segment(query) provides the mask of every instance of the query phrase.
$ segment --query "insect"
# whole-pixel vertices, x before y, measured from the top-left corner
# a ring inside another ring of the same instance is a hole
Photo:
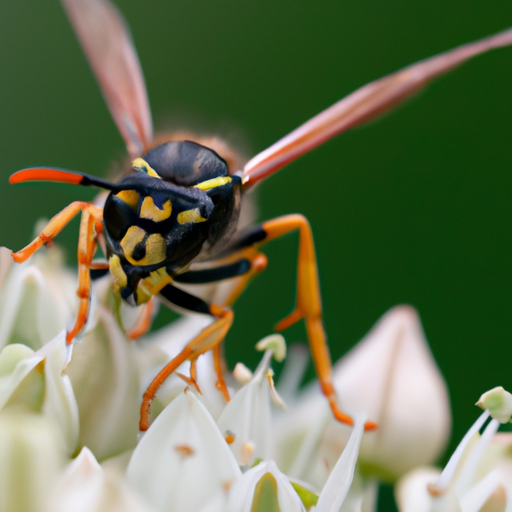
[[[279,141],[253,158],[240,169],[233,167],[229,149],[209,146],[206,140],[190,137],[179,139],[164,135],[154,138],[151,117],[142,73],[136,52],[121,15],[108,0],[62,0],[97,79],[113,118],[126,144],[132,163],[132,171],[115,183],[86,174],[56,168],[40,167],[21,170],[11,176],[10,184],[32,181],[50,181],[102,188],[110,192],[103,207],[77,200],[55,216],[33,242],[13,255],[15,262],[22,262],[55,237],[76,214],[81,213],[78,252],[79,310],[75,323],[66,335],[66,342],[70,347],[83,330],[88,318],[92,270],[110,270],[115,287],[125,301],[134,306],[143,306],[149,312],[154,296],[185,310],[210,315],[214,321],[185,346],[181,352],[160,371],[143,396],[139,429],[149,428],[150,405],[160,385],[184,361],[191,361],[189,382],[195,383],[195,360],[206,351],[213,350],[218,388],[228,400],[230,396],[223,378],[221,344],[234,319],[231,306],[251,279],[265,268],[266,258],[260,251],[261,246],[291,231],[298,231],[297,297],[294,311],[275,327],[281,331],[304,318],[316,372],[322,389],[337,420],[352,426],[353,420],[339,408],[331,378],[331,364],[323,323],[316,259],[311,228],[303,216],[296,214],[275,218],[241,230],[237,229],[238,216],[245,192],[295,159],[338,134],[382,114],[418,91],[433,79],[478,54],[494,48],[512,44],[512,31],[506,31],[428,59],[364,86],[307,122]],[[210,283],[238,277],[239,283],[225,303],[211,304],[183,289],[181,285]],[[99,244],[108,262],[93,260]],[[375,429],[375,423],[367,421],[365,429]],[[197,264],[210,263],[207,269]]]

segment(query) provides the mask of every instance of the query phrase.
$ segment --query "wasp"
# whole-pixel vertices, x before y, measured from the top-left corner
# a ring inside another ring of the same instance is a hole
[[[248,190],[292,161],[336,135],[381,115],[421,89],[433,79],[476,55],[492,49],[512,44],[512,29],[478,41],[467,44],[415,64],[362,87],[319,114],[250,160],[241,168],[235,167],[231,149],[193,136],[178,138],[164,135],[154,138],[150,111],[142,72],[136,51],[121,14],[108,0],[61,0],[96,76],[112,116],[125,142],[132,162],[130,172],[115,183],[86,174],[57,168],[40,167],[21,170],[9,177],[12,184],[30,181],[50,181],[102,188],[109,192],[103,207],[77,200],[54,216],[35,240],[12,256],[16,262],[23,262],[42,246],[51,242],[74,216],[81,212],[78,248],[78,283],[79,310],[73,326],[65,335],[68,347],[80,337],[88,318],[91,289],[91,271],[108,269],[113,276],[114,286],[124,301],[134,306],[143,306],[149,311],[154,297],[186,311],[209,315],[214,320],[183,348],[181,352],[160,371],[143,395],[139,427],[142,432],[149,427],[151,402],[163,381],[185,361],[190,361],[190,377],[184,377],[189,383],[195,384],[195,362],[202,353],[213,350],[218,389],[229,401],[229,393],[224,378],[221,345],[234,319],[232,305],[251,279],[266,267],[266,257],[259,249],[265,244],[292,231],[299,231],[296,304],[292,313],[276,325],[278,332],[304,319],[314,364],[321,388],[336,419],[351,426],[354,420],[339,408],[331,378],[331,362],[324,328],[316,258],[311,228],[306,218],[299,214],[285,215],[245,229],[237,229],[241,202]],[[238,283],[224,303],[210,303],[184,289],[183,285],[213,283],[238,277]],[[98,244],[107,261],[93,260]],[[137,333],[149,329],[149,312]],[[367,430],[376,429],[376,423],[369,421],[364,425]]]

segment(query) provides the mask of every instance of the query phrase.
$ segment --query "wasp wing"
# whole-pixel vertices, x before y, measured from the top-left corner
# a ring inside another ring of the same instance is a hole
[[[127,26],[123,18],[116,8],[107,0],[61,0],[70,19],[85,53],[95,74],[111,114],[123,138],[132,157],[140,156],[143,150],[152,140],[152,120],[143,76],[138,57]]]
[[[338,134],[372,119],[390,110],[420,90],[436,77],[453,69],[472,57],[492,49],[512,45],[512,29],[497,34],[472,43],[467,44],[409,66],[397,72],[365,85],[308,121],[264,151],[252,158],[244,167],[242,180],[245,186],[252,185],[275,172],[295,159]]]

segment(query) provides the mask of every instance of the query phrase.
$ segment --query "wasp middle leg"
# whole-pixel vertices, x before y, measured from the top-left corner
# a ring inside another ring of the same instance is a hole
[[[209,305],[201,299],[169,284],[159,292],[166,300],[179,307],[194,312],[211,315],[216,320],[205,328],[192,340],[158,373],[144,393],[141,408],[139,428],[142,432],[149,428],[151,403],[157,391],[167,377],[179,367],[184,362],[189,360],[192,364],[191,378],[195,386],[195,362],[199,356],[210,350],[215,349],[224,339],[232,324],[234,316],[231,309],[216,305]],[[229,396],[226,384],[221,373],[217,373],[217,386],[229,401]]]

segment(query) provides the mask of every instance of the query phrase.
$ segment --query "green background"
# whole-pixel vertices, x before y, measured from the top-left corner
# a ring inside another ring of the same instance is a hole
[[[265,182],[259,189],[260,220],[297,211],[309,217],[315,234],[327,329],[334,360],[355,344],[387,309],[406,302],[418,308],[431,348],[448,383],[454,412],[454,441],[459,439],[479,412],[472,405],[483,391],[496,385],[512,387],[510,368],[512,349],[511,247],[512,198],[512,48],[484,55],[434,83],[429,89],[392,114],[368,126],[342,135],[298,160]],[[306,120],[365,83],[425,57],[503,29],[512,24],[511,0],[334,1],[276,0],[162,1],[118,0],[130,25],[144,70],[156,127],[196,127],[239,141],[249,155],[259,152]],[[16,169],[34,165],[53,165],[105,176],[111,163],[123,155],[123,145],[58,1],[21,0],[0,2],[0,158],[0,244],[18,250],[30,240],[36,218],[52,215],[74,199],[92,199],[94,191],[64,185],[8,186],[7,177]],[[242,359],[252,365],[258,360],[252,346],[293,306],[296,239],[291,237],[268,246],[269,266],[237,303],[235,325],[227,339],[227,351],[230,363]],[[77,222],[60,237],[74,264]],[[302,328],[294,328],[285,335],[289,342],[305,338]]]

